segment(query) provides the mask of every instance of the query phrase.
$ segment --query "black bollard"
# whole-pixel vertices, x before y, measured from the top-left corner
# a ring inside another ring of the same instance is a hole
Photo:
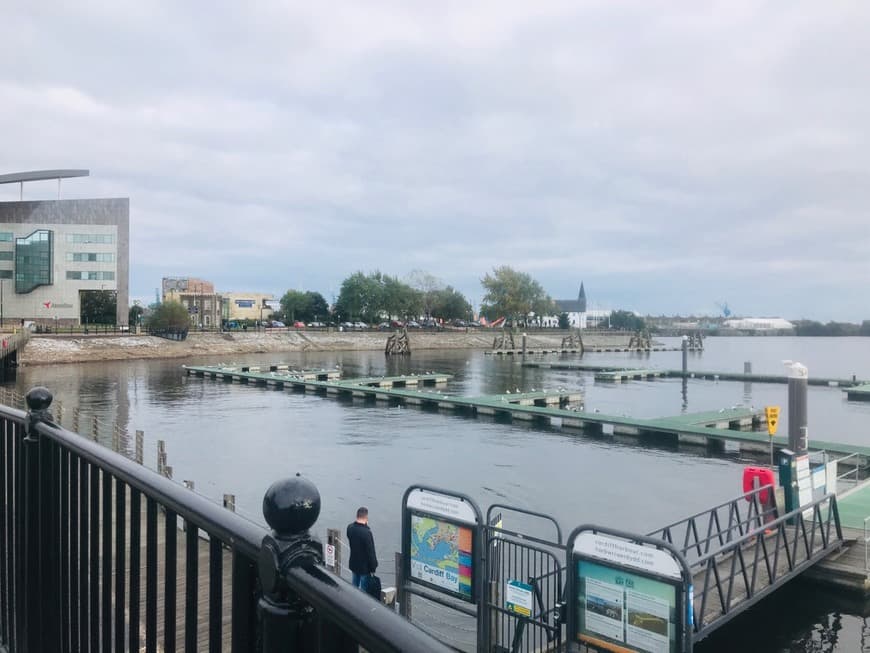
[[[258,602],[258,613],[262,626],[262,653],[294,653],[317,649],[317,621],[314,609],[291,591],[284,576],[290,568],[321,565],[323,561],[323,545],[308,532],[318,518],[321,506],[320,494],[314,484],[298,475],[276,482],[267,491],[263,500],[263,515],[273,532],[264,538],[258,565],[264,595]]]

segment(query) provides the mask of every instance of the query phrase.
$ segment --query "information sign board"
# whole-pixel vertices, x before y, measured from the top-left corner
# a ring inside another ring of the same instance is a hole
[[[530,617],[532,612],[533,604],[533,590],[532,586],[517,580],[508,580],[506,584],[505,593],[505,605],[507,610],[516,614],[526,617]]]
[[[403,527],[404,537],[403,547],[406,576],[409,582],[417,583],[468,602],[476,602],[476,587],[475,574],[478,557],[480,517],[477,508],[466,498],[414,487],[406,493],[404,521]]]
[[[569,541],[572,565],[569,574],[569,625],[574,641],[605,651],[655,653],[682,653],[687,640],[686,625],[693,622],[687,611],[692,607],[687,572],[675,553],[658,542],[646,541],[640,536],[618,535],[595,529],[577,529]]]
[[[335,546],[331,544],[327,544],[325,548],[325,565],[326,567],[334,570],[335,566]]]

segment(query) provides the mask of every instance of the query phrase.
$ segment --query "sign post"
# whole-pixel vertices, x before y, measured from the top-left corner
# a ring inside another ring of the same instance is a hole
[[[770,465],[772,469],[774,464],[773,457],[773,438],[777,431],[780,408],[779,406],[767,406],[765,409],[765,414],[770,442]]]
[[[438,603],[477,617],[481,625],[481,588],[483,576],[482,539],[483,518],[475,502],[467,496],[440,489],[421,486],[412,486],[406,490],[403,500],[402,531],[402,604],[407,603],[408,593],[416,593]],[[473,603],[477,608],[464,607],[462,603]],[[479,644],[483,628],[478,627]]]
[[[635,651],[649,653],[686,653],[692,650],[692,631],[694,622],[692,578],[686,559],[671,544],[643,536],[595,526],[587,525],[578,528],[569,536],[568,545],[569,558],[567,607],[569,646],[577,647],[582,644],[601,650],[618,652]]]

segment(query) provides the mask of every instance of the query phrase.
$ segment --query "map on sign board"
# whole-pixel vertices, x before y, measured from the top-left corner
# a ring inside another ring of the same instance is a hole
[[[472,532],[471,528],[431,517],[411,514],[410,570],[412,578],[439,589],[445,590],[466,600],[472,601]]]

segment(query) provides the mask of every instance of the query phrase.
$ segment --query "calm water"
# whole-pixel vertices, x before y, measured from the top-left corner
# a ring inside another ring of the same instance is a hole
[[[79,431],[90,432],[94,420],[146,431],[145,463],[155,466],[157,439],[164,439],[176,480],[194,479],[197,491],[216,500],[224,493],[236,494],[238,511],[259,523],[262,494],[272,481],[299,472],[313,480],[324,497],[318,532],[350,522],[357,505],[368,505],[386,583],[392,582],[392,552],[399,548],[400,499],[405,488],[417,482],[457,490],[473,496],[484,511],[492,503],[508,503],[553,514],[567,532],[578,524],[592,522],[645,532],[739,494],[741,459],[617,443],[564,431],[370,403],[345,401],[186,377],[180,364],[231,362],[201,357],[184,361],[142,361],[21,368],[16,387],[23,392],[36,384],[48,386],[63,405],[65,426],[71,426],[72,407],[80,408]],[[381,352],[327,352],[246,356],[234,362],[258,363],[285,362],[304,367],[341,367],[346,376],[396,374],[436,370],[456,374],[447,392],[468,395],[559,387],[582,390],[586,409],[608,414],[657,417],[743,405],[787,404],[786,386],[691,380],[684,395],[680,380],[658,380],[617,385],[596,383],[591,374],[522,368],[512,361],[492,359],[479,352],[416,352],[409,360],[386,360]],[[783,590],[775,601],[739,624],[722,630],[698,650],[819,651],[864,651],[864,606],[843,604],[838,598],[800,588]],[[742,372],[745,360],[759,373],[785,373],[781,360],[794,359],[808,365],[811,376],[870,378],[870,339],[718,338],[707,340],[707,350],[690,356],[690,369]],[[870,404],[847,402],[839,389],[811,387],[809,398],[810,438],[865,444],[868,440]],[[648,354],[587,354],[582,362],[677,369],[682,365],[679,351]],[[463,625],[453,633],[463,640]],[[750,630],[757,639],[742,639]]]

